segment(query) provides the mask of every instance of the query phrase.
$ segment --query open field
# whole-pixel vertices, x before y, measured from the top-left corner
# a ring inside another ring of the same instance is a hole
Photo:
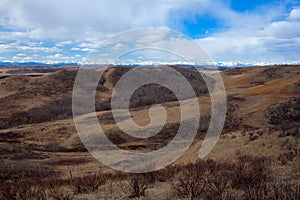
[[[72,90],[77,71],[76,67],[48,69],[43,71],[31,67],[29,71],[22,68],[0,68],[0,164],[0,199],[125,199],[129,198],[146,199],[300,199],[300,66],[268,66],[264,67],[251,67],[235,68],[224,71],[222,75],[226,89],[228,105],[226,121],[223,132],[217,144],[204,161],[198,159],[199,149],[208,127],[210,116],[210,97],[202,78],[196,71],[174,67],[187,78],[196,92],[201,112],[201,120],[196,138],[192,145],[180,159],[167,168],[152,173],[142,174],[132,174],[120,173],[105,166],[92,157],[82,144],[76,132],[72,116]],[[131,67],[111,67],[106,70],[98,85],[95,97],[97,117],[108,138],[122,149],[137,152],[149,152],[165,146],[176,134],[180,121],[180,108],[175,96],[166,89],[156,85],[141,88],[132,96],[130,113],[134,121],[141,126],[150,123],[148,111],[152,104],[161,103],[167,111],[167,123],[158,134],[148,139],[140,139],[129,136],[116,126],[110,109],[110,100],[113,88],[122,75],[129,71]]]

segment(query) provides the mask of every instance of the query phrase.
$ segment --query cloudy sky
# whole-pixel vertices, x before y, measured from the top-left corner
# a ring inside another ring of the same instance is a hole
[[[26,62],[30,61],[41,62],[83,62],[90,53],[104,41],[122,32],[137,28],[150,27],[166,27],[186,35],[203,47],[214,61],[219,62],[266,63],[277,63],[300,62],[300,0],[294,0],[169,0],[84,0],[0,0],[0,61]]]

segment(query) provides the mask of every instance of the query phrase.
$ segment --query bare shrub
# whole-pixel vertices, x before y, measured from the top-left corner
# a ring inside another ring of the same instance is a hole
[[[231,172],[226,170],[221,169],[219,170],[214,172],[207,177],[207,181],[208,187],[207,191],[205,194],[205,199],[232,199],[232,195],[228,192],[228,188],[232,187],[231,186],[231,182],[230,177],[232,173]]]
[[[100,186],[106,183],[106,176],[103,174],[92,174],[94,175],[89,175],[81,177],[71,178],[71,184],[75,189],[75,193],[86,193],[93,192],[97,191]]]
[[[271,160],[265,157],[253,157],[239,154],[236,163],[219,163],[213,160],[209,160],[205,161],[201,160],[185,165],[173,165],[157,171],[141,174],[130,174],[122,172],[104,173],[100,173],[78,177],[73,177],[74,167],[67,167],[71,179],[61,179],[53,173],[44,173],[41,167],[31,167],[36,165],[20,165],[22,166],[32,166],[26,170],[22,170],[13,163],[2,163],[3,168],[0,180],[0,199],[8,200],[12,199],[37,200],[51,199],[58,200],[71,200],[79,194],[83,193],[87,194],[98,191],[100,187],[109,181],[110,187],[102,187],[110,192],[110,197],[114,199],[116,187],[113,187],[113,181],[119,183],[118,188],[124,191],[119,198],[143,198],[148,195],[148,188],[157,187],[154,183],[159,182],[166,182],[162,185],[169,185],[171,190],[166,190],[166,198],[171,199],[192,199],[223,200],[236,199],[271,200],[276,199],[291,200],[300,198],[299,169],[299,163],[297,158],[293,160],[294,167],[291,176],[279,181],[269,168]],[[4,172],[4,168],[8,170],[8,174]],[[10,175],[11,172],[16,172],[17,174]],[[47,175],[44,178],[43,174]]]
[[[178,174],[178,178],[173,182],[172,187],[174,192],[177,197],[182,198],[194,199],[198,199],[204,195],[207,189],[207,186],[206,173],[209,169],[207,163],[198,161],[196,164],[190,164],[182,168],[182,172]]]
[[[234,168],[233,176],[232,181],[233,186],[238,189],[246,189],[252,186],[254,186],[258,185],[262,182],[267,180],[269,172],[268,167],[270,160],[264,157],[259,158],[247,156],[246,155],[242,155],[238,157],[238,161]]]
[[[50,166],[36,163],[32,163],[28,161],[24,161],[14,162],[7,160],[2,160],[0,164],[0,178],[4,179],[5,180],[13,179],[18,178],[16,179],[25,178],[31,178],[29,177],[36,178],[42,178],[54,175],[55,174],[52,170]]]
[[[255,187],[252,187],[254,186],[248,188],[248,192],[245,192],[241,197],[241,198],[246,199],[252,199],[267,200],[271,199],[278,200],[290,200],[299,199],[300,195],[300,185],[298,184],[281,181],[275,181],[270,183],[264,182],[263,182]]]
[[[145,175],[141,174],[130,174],[128,177],[128,182],[131,189],[131,196],[130,194],[129,198],[134,198],[142,196],[145,196],[145,192],[147,188],[149,181]]]
[[[1,199],[6,200],[16,199],[17,200],[46,200],[47,198],[46,192],[45,189],[40,186],[33,186],[35,182],[31,182],[23,180],[16,180],[18,181],[13,181],[2,183],[0,187],[0,195]]]
[[[74,196],[68,189],[57,186],[56,186],[52,188],[50,188],[49,197],[53,198],[55,200],[73,200],[74,198]]]
[[[284,152],[286,153],[281,153],[277,158],[279,162],[280,160],[280,164],[283,165],[287,164],[287,163],[292,161],[294,158],[295,157],[294,152]]]
[[[167,166],[166,168],[158,170],[159,171],[150,172],[145,175],[150,177],[148,177],[150,183],[154,183],[155,181],[160,182],[164,182],[169,181],[177,174],[181,171],[182,167],[183,166],[175,165],[173,166]],[[152,180],[151,182],[151,178],[152,176]]]

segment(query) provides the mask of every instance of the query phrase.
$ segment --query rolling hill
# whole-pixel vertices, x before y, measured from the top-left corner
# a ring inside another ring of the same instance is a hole
[[[72,116],[72,90],[78,68],[62,68],[58,71],[43,73],[33,77],[29,74],[10,73],[7,69],[3,68],[3,76],[0,80],[0,158],[4,167],[21,163],[29,163],[33,165],[50,167],[59,176],[65,178],[69,177],[70,167],[74,167],[71,176],[78,177],[92,173],[100,168],[105,171],[112,171],[92,157],[82,144],[76,132]],[[222,135],[214,149],[206,159],[213,159],[219,162],[234,161],[238,155],[243,154],[254,156],[265,156],[271,158],[274,163],[273,168],[275,176],[288,177],[295,164],[299,163],[300,155],[300,66],[266,66],[262,67],[245,67],[229,69],[221,72],[226,90],[228,103],[226,120]],[[180,108],[175,96],[168,89],[154,84],[141,87],[136,91],[131,99],[131,116],[138,125],[145,125],[150,122],[148,111],[151,105],[159,103],[164,106],[168,115],[166,124],[158,134],[148,139],[135,138],[126,134],[115,124],[110,107],[110,102],[112,90],[122,75],[129,71],[132,67],[111,67],[106,69],[98,84],[97,90],[95,95],[97,116],[100,123],[107,136],[113,143],[126,150],[137,152],[147,152],[159,149],[167,144],[176,135],[180,122]],[[186,77],[196,92],[201,112],[201,120],[197,136],[191,147],[185,153],[175,164],[179,165],[192,163],[197,159],[199,149],[206,132],[210,118],[210,98],[205,84],[200,74],[192,70],[173,67]],[[293,159],[286,163],[282,157],[293,154]]]

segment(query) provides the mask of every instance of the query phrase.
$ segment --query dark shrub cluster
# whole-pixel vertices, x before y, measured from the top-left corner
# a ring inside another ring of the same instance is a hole
[[[190,164],[186,166],[183,166],[178,175],[174,177],[172,185],[174,194],[177,198],[198,199],[258,199],[256,200],[272,199],[276,200],[283,199],[300,199],[300,187],[299,183],[290,181],[278,180],[273,176],[269,168],[271,163],[270,159],[263,157],[259,158],[242,155],[238,157],[237,162],[233,164],[225,163],[218,163],[211,160],[205,161],[199,161],[194,164]]]
[[[140,174],[129,174],[120,172],[110,173],[99,173],[91,174],[79,177],[73,177],[72,172],[74,168],[69,168],[69,178],[63,179],[46,167],[33,167],[28,163],[23,163],[23,168],[27,168],[30,171],[24,172],[14,165],[4,165],[7,172],[1,171],[0,188],[0,199],[37,199],[41,200],[46,199],[68,200],[72,199],[79,194],[89,194],[107,190],[106,183],[118,182],[127,185],[128,190],[123,198],[138,198],[148,196],[150,192],[157,187],[156,183],[163,183],[171,189],[171,195],[173,199],[187,199],[230,200],[234,199],[281,200],[285,200],[300,199],[300,185],[298,180],[288,177],[284,180],[277,178],[270,169],[271,159],[264,157],[254,157],[243,155],[239,155],[237,160],[233,163],[226,162],[221,163],[213,160],[201,160],[185,165],[173,165],[157,171]],[[118,192],[114,187],[110,187],[108,193],[112,194]],[[147,189],[152,188],[152,190]]]

